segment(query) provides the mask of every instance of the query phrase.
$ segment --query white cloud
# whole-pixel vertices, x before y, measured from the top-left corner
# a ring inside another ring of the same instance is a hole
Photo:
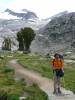
[[[73,11],[75,11],[75,0],[14,0],[14,2],[7,6],[9,7],[9,8],[17,10],[20,9],[24,9],[22,8],[28,9],[32,11],[36,12],[39,17],[44,18],[48,17],[53,16],[53,15],[66,10]]]

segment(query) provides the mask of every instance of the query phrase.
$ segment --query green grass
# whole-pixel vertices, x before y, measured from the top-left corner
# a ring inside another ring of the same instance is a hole
[[[9,52],[4,53],[6,52],[3,53],[4,57],[3,59],[0,59],[0,100],[19,100],[20,95],[21,96],[25,96],[28,98],[25,100],[47,100],[47,96],[46,93],[43,92],[37,85],[27,86],[27,84],[24,79],[20,79],[16,81],[15,78],[14,73],[15,75],[15,70],[13,69],[9,66],[7,66],[8,61],[12,59],[14,59],[16,54],[12,56],[14,57],[11,58],[7,56],[9,56],[13,55]],[[23,95],[24,93],[28,95]],[[35,99],[36,98],[38,99]]]
[[[31,85],[33,86],[27,87],[26,86],[25,90],[29,95],[26,100],[48,100],[48,96],[44,93],[46,92],[41,91],[39,87],[35,84]]]
[[[37,56],[31,56],[24,54],[20,54],[18,55],[17,53],[16,57],[19,59],[19,63],[23,65],[24,67],[29,69],[32,70],[39,72],[39,73],[45,77],[52,78],[53,78],[53,75],[51,66],[51,62],[45,58],[41,56],[35,55]],[[65,84],[65,88],[70,90],[74,92],[75,94],[75,65],[73,64],[66,64],[65,68],[64,71],[65,69],[65,74],[64,78],[65,82],[62,81],[62,85],[64,88],[64,82]]]
[[[47,59],[37,55],[35,56],[31,56],[24,54],[22,55],[18,55],[17,58],[18,59],[20,60],[18,62],[24,66],[24,67],[29,69],[32,70],[39,72],[42,76],[52,78],[52,73],[53,75],[52,71],[52,67],[51,69],[50,63]]]
[[[1,90],[2,91],[8,95],[8,100],[19,100],[19,96],[22,94],[23,88],[23,87],[20,82],[15,81],[14,78],[14,69],[12,69],[7,66],[6,65],[6,64],[9,59],[9,58],[6,57],[6,54],[5,57],[2,59],[0,59],[0,95],[0,99],[3,98],[4,98],[4,95],[2,94],[1,93],[2,93]],[[1,96],[3,95],[3,97]],[[5,99],[2,99],[3,100]]]
[[[64,78],[65,82],[65,88],[70,90],[74,92],[75,94],[75,68],[65,68],[65,74]]]

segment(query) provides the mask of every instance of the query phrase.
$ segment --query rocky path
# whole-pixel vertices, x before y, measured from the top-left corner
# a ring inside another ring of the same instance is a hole
[[[70,91],[68,91],[64,89],[62,89],[62,93],[65,95],[59,96],[53,95],[53,84],[52,80],[50,80],[46,78],[43,77],[37,73],[33,71],[31,71],[22,67],[21,65],[17,63],[17,60],[13,60],[9,62],[9,66],[13,67],[15,70],[16,77],[17,76],[22,78],[26,78],[24,79],[26,80],[28,84],[33,84],[34,83],[38,84],[39,87],[48,94],[49,98],[49,100],[75,100],[75,95]]]

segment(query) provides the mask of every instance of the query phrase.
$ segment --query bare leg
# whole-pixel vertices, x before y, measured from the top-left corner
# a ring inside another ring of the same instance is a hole
[[[61,93],[60,86],[61,88],[60,83],[60,77],[57,77],[57,83],[58,93]]]
[[[54,93],[57,94],[58,92],[58,80],[55,72],[54,75]]]

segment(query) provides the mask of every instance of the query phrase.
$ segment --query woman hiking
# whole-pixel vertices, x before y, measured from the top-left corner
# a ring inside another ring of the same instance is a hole
[[[52,61],[52,66],[54,78],[54,92],[52,93],[57,94],[61,94],[60,83],[60,78],[64,76],[63,63],[63,62],[60,57],[59,54],[56,53],[54,56],[54,59]]]

